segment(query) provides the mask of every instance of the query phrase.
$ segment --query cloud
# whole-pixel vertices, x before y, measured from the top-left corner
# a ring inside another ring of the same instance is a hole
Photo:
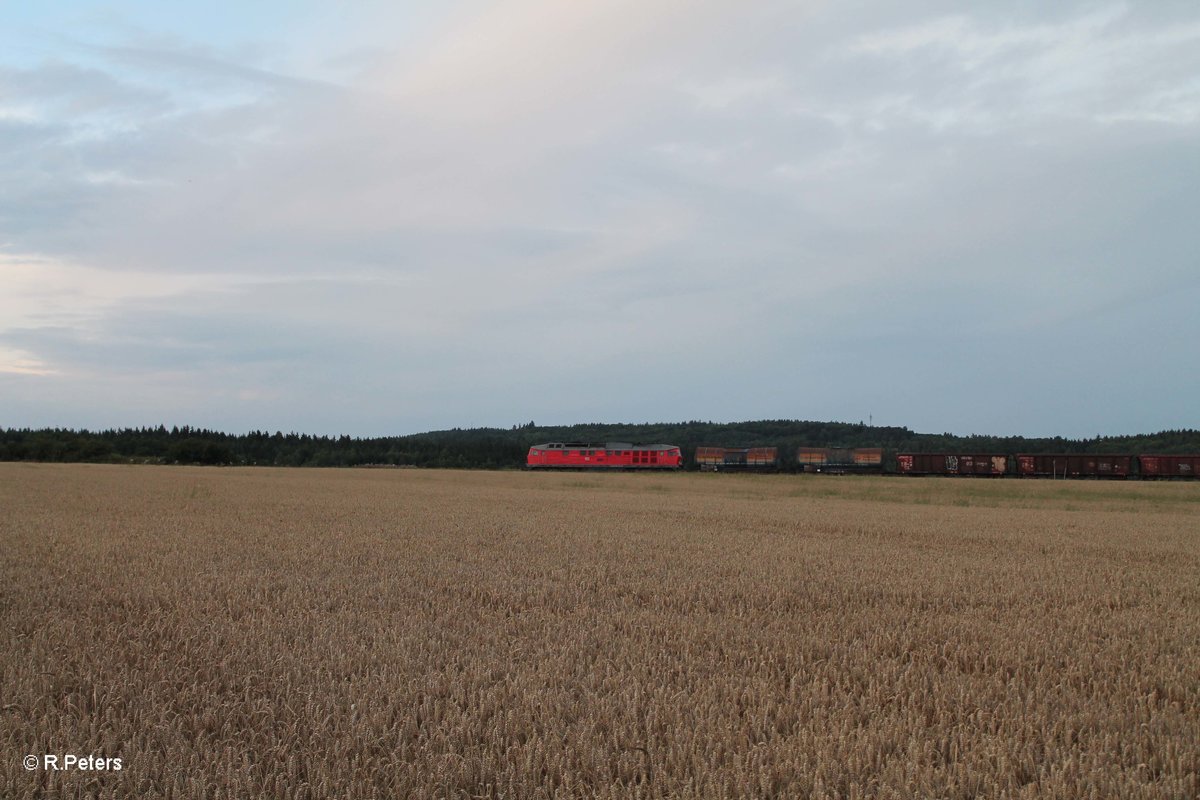
[[[0,347],[0,373],[8,373],[18,375],[45,376],[57,374],[56,370],[51,369],[47,364],[31,354],[22,350],[4,347]]]
[[[27,109],[22,116],[28,121],[46,117],[127,117],[140,118],[162,112],[167,108],[167,98],[160,92],[126,84],[101,69],[89,68],[61,61],[54,61],[32,68],[0,68],[0,82],[5,88],[3,99],[5,107]]]
[[[789,416],[865,417],[847,397],[877,396],[881,381],[943,378],[948,399],[931,406],[914,394],[894,409],[898,424],[922,417],[932,428],[987,429],[990,417],[953,400],[954,377],[1002,396],[1044,339],[1066,342],[1084,381],[1102,369],[1073,328],[1137,290],[1186,286],[1193,267],[1200,53],[1196,14],[1121,6],[943,13],[938,8],[862,9],[815,3],[755,2],[739,5],[522,1],[449,7],[411,33],[405,11],[378,9],[353,39],[309,36],[292,42],[208,40],[126,26],[124,33],[76,31],[41,64],[0,65],[10,90],[0,102],[0,347],[28,415],[54,384],[95,400],[95,410],[55,399],[62,420],[115,414],[119,383],[147,387],[132,408],[185,422],[377,432],[515,420]],[[1013,430],[1070,432],[1070,414],[1005,416]],[[1122,309],[1125,332],[1153,324],[1153,301]],[[1126,395],[1111,425],[1140,425],[1135,398]],[[1145,363],[1114,343],[1118,368]],[[1163,379],[1182,392],[1190,379],[1173,373]],[[390,34],[406,46],[380,50]]]
[[[899,95],[898,101],[880,109],[883,115],[902,114],[938,127],[965,125],[1008,128],[1028,125],[1044,117],[1075,117],[1096,121],[1196,122],[1200,106],[1200,86],[1195,78],[1200,67],[1200,23],[1194,20],[1171,26],[1146,26],[1126,5],[1116,5],[1060,20],[990,24],[962,15],[937,18],[917,24],[860,35],[850,44],[849,54],[905,63],[908,69],[938,70],[942,80],[921,80],[924,93]]]
[[[121,303],[152,298],[187,296],[197,292],[223,289],[238,285],[238,279],[226,276],[194,274],[182,275],[152,271],[114,270],[98,268],[41,257],[0,253],[0,273],[3,277],[5,292],[0,297],[0,318],[5,320],[6,326],[75,324],[94,319],[105,310]]]

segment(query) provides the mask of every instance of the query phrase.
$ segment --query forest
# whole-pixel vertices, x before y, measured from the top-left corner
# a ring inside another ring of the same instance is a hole
[[[1086,439],[1010,437],[917,433],[907,428],[836,422],[766,420],[730,423],[695,421],[672,423],[613,424],[591,423],[566,426],[539,426],[532,422],[505,428],[461,428],[408,435],[363,438],[260,431],[236,434],[186,426],[127,428],[97,431],[64,429],[0,429],[0,461],[21,461],[323,467],[355,467],[374,466],[497,469],[521,468],[530,445],[546,442],[595,442],[669,443],[682,447],[688,465],[697,446],[777,446],[782,470],[794,469],[797,447],[883,447],[886,466],[894,463],[896,452],[1014,453],[1200,453],[1200,431],[1189,429],[1164,431],[1151,434]]]

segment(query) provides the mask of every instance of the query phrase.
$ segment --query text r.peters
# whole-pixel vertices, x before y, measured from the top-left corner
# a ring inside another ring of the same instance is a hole
[[[104,757],[91,755],[83,756],[73,754],[59,755],[47,754],[42,756],[42,769],[47,770],[116,771],[122,770],[123,766],[121,757]]]

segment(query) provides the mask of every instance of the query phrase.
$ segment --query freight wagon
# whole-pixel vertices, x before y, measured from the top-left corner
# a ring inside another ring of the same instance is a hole
[[[610,470],[629,469],[633,470],[678,469],[682,466],[682,455],[679,446],[667,444],[656,444],[640,445],[616,442],[603,444],[558,442],[533,445],[528,451],[526,467],[532,469],[585,469]]]
[[[849,472],[875,472],[882,471],[883,457],[883,448],[826,448],[802,447],[797,450],[797,461],[802,471],[841,474]]]
[[[897,455],[897,471],[903,475],[959,475],[997,477],[1004,476],[1008,471],[1008,456],[1003,454],[941,454],[903,453]]]
[[[1200,477],[1200,456],[1194,455],[1140,455],[1138,459],[1140,476],[1145,479],[1174,478],[1193,478]]]
[[[1061,478],[1096,478],[1191,479],[1200,478],[1200,455],[1145,455],[1139,456],[1119,454],[1021,454],[1014,456],[1001,455],[900,453],[897,457],[897,473],[904,475],[971,475]]]
[[[716,471],[724,469],[747,470],[755,469],[760,470],[772,469],[778,466],[777,447],[734,448],[714,447],[697,447],[695,455],[695,461],[699,469],[709,471]]]
[[[1017,475],[1021,477],[1082,478],[1112,478],[1123,479],[1132,474],[1132,467],[1135,457],[1127,455],[1066,454],[1018,454],[1016,458],[1017,464]]]

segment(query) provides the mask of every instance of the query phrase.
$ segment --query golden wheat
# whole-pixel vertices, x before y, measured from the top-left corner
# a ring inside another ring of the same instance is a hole
[[[346,798],[441,797],[1191,798],[1200,793],[1200,485],[702,475],[563,475],[365,470],[212,469],[0,464],[0,598],[6,643],[0,656],[0,797]],[[67,753],[121,758],[120,771],[23,769],[23,756]]]

